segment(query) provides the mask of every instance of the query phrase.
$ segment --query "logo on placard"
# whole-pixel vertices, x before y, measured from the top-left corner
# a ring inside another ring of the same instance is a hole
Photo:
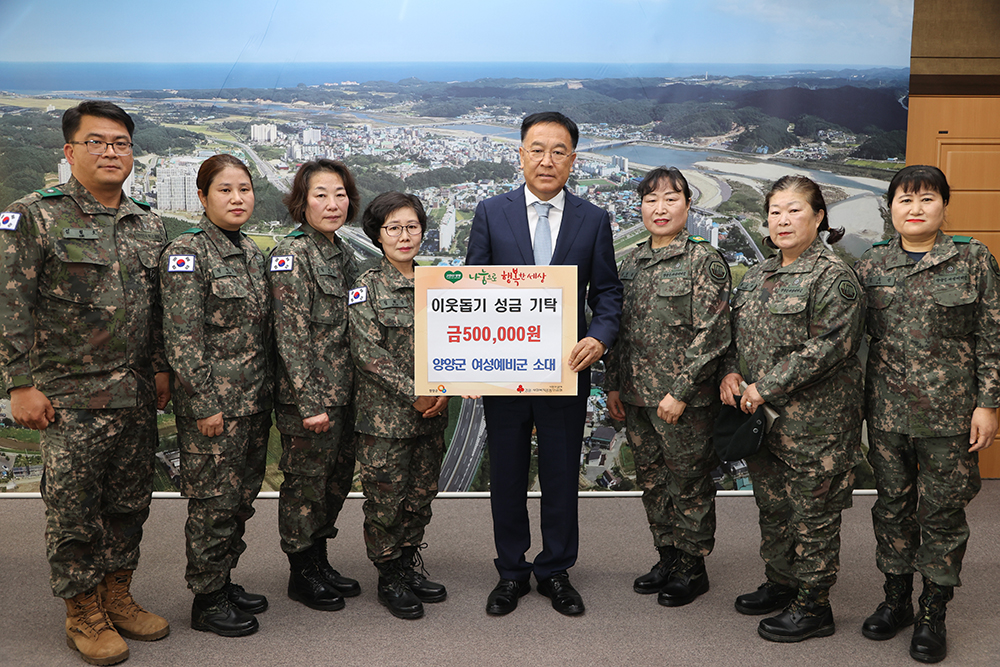
[[[444,274],[444,278],[453,284],[457,282],[462,279],[463,275],[461,271],[446,271]]]
[[[447,391],[444,385],[438,385],[438,389],[442,394],[447,393]]]

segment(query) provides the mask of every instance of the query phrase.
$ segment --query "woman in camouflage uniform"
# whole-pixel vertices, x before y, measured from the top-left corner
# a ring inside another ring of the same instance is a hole
[[[765,614],[786,607],[781,614],[760,621],[758,633],[770,641],[789,642],[830,635],[836,630],[828,597],[839,567],[841,510],[851,506],[855,466],[861,461],[862,374],[857,352],[861,343],[863,320],[861,291],[853,271],[827,245],[843,237],[843,229],[830,230],[825,202],[817,184],[803,177],[785,176],[774,183],[764,202],[770,243],[779,253],[749,270],[732,297],[734,343],[726,360],[720,396],[724,402],[751,414],[766,402],[781,413],[758,452],[747,460],[759,513],[766,581],[756,592],[738,596],[735,606],[742,614]],[[744,375],[749,386],[741,392]]]
[[[865,288],[870,349],[867,362],[865,403],[870,447],[868,457],[875,473],[878,497],[872,512],[877,545],[876,563],[885,576],[885,599],[863,624],[862,631],[870,639],[887,640],[915,619],[912,601],[913,572],[921,573],[924,585],[910,647],[911,657],[923,662],[937,662],[946,656],[945,611],[959,577],[969,533],[964,509],[981,488],[977,452],[991,445],[998,428],[996,409],[1000,402],[1000,301],[996,285],[1000,269],[986,246],[969,237],[944,235],[940,230],[945,222],[950,191],[944,174],[933,166],[909,166],[894,175],[887,192],[896,237],[875,244],[855,266]]]
[[[314,609],[332,611],[344,608],[344,598],[361,594],[358,581],[343,576],[329,565],[326,540],[337,535],[335,523],[353,481],[355,461],[352,405],[353,367],[347,333],[347,292],[357,275],[353,252],[335,233],[358,214],[360,197],[353,178],[344,163],[321,159],[302,164],[284,201],[291,217],[300,225],[274,247],[268,264],[275,316],[274,330],[278,354],[276,425],[281,434],[282,454],[279,466],[284,476],[279,493],[278,526],[282,550],[287,554],[290,566],[288,596]]]
[[[649,573],[637,578],[632,588],[640,594],[658,593],[658,602],[665,606],[684,606],[709,589],[704,559],[714,548],[716,522],[714,482],[710,473],[719,463],[713,448],[712,434],[719,407],[716,372],[731,342],[729,307],[730,277],[727,262],[704,238],[688,236],[685,230],[691,203],[691,190],[683,174],[675,168],[662,167],[649,171],[638,187],[643,223],[652,236],[625,257],[618,273],[624,285],[622,325],[607,365],[608,408],[615,419],[626,422],[628,439],[636,461],[636,471],[651,532],[660,557]]]
[[[413,379],[414,357],[414,262],[426,225],[426,215],[418,197],[391,191],[374,198],[363,214],[363,230],[385,254],[381,262],[363,274],[348,296],[352,356],[358,370],[355,400],[357,414],[355,430],[361,434],[357,452],[364,495],[364,534],[368,555],[379,571],[378,599],[397,618],[420,618],[423,614],[423,602],[439,602],[446,598],[446,587],[426,579],[418,551],[423,545],[424,530],[431,518],[431,502],[436,495],[444,449],[443,433],[447,425],[447,397],[415,397]]]
[[[197,227],[187,230],[168,245],[160,260],[166,352],[174,373],[173,397],[181,456],[181,492],[189,501],[186,527],[187,559],[186,579],[195,596],[192,611],[192,628],[225,636],[245,636],[259,629],[255,615],[267,609],[267,599],[230,582],[230,573],[245,550],[245,524],[254,513],[253,502],[262,485],[271,418],[273,374],[274,370],[271,331],[271,303],[264,258],[255,243],[239,231],[255,207],[253,187],[247,166],[230,155],[221,154],[204,161],[197,175],[198,195],[206,211]]]

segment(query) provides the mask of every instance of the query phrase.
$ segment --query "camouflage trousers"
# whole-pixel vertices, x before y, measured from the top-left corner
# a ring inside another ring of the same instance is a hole
[[[67,598],[92,590],[107,572],[137,568],[143,525],[149,514],[155,455],[158,441],[154,407],[150,404],[144,407],[95,410],[56,409],[54,422],[41,432],[41,447],[44,467],[41,492],[46,508],[46,549],[51,571],[50,582],[55,597]]]
[[[282,550],[286,553],[296,553],[306,550],[318,541],[336,537],[338,531],[335,524],[353,482],[355,465],[354,424],[350,407],[328,407],[326,411],[330,421],[328,432],[317,434],[302,428],[302,418],[295,406],[280,405],[275,410],[277,427],[281,434],[282,454],[279,466],[284,476],[279,492],[278,527]]]
[[[658,418],[655,407],[639,407],[625,403],[627,435],[635,461],[638,485],[643,491],[642,499],[655,547],[672,546],[691,555],[706,556],[714,549],[716,525],[715,485],[710,473],[719,463],[712,440],[716,407],[687,408],[675,425]]]
[[[369,559],[377,563],[397,559],[403,546],[419,546],[423,541],[424,530],[431,520],[431,503],[438,491],[438,483],[444,451],[443,432],[398,439],[359,434],[357,457],[360,464],[360,477],[365,499],[364,506],[364,538]]]
[[[187,561],[185,576],[189,588],[196,594],[213,592],[224,587],[246,546],[243,538],[246,523],[254,514],[253,502],[261,488],[265,471],[267,447],[271,418],[270,411],[251,415],[224,419],[223,434],[213,437],[205,437],[198,431],[196,419],[177,416],[178,440],[181,458],[181,494],[188,498],[188,516],[185,526]]]
[[[854,481],[854,469],[832,474],[816,470],[801,471],[793,469],[767,449],[766,439],[758,453],[746,459],[758,508],[761,537],[760,554],[765,563],[765,574],[769,581],[792,587],[829,588],[836,582],[839,565],[841,512],[851,506]]]
[[[960,572],[970,533],[964,509],[980,490],[981,484],[977,452],[969,453],[968,434],[940,437],[916,437],[869,428],[869,460],[875,474],[878,497],[872,509],[873,523],[877,543],[876,560],[879,570],[888,574],[906,574],[916,571],[936,584],[944,586],[961,586]]]

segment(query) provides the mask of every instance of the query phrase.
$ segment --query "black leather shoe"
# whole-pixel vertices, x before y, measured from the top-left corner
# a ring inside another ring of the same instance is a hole
[[[344,599],[323,578],[309,553],[301,552],[288,555],[290,566],[290,573],[287,590],[288,598],[300,602],[310,608],[323,611],[336,611],[345,608]]]
[[[675,570],[671,573],[667,582],[658,594],[657,601],[661,606],[677,607],[689,604],[696,598],[709,590],[709,582],[703,558],[682,553],[679,557],[675,566]]]
[[[886,581],[883,587],[885,594],[884,601],[879,604],[875,612],[863,621],[862,634],[869,639],[880,641],[893,638],[899,630],[913,622],[914,618],[914,611],[912,601],[912,593],[913,573],[903,575],[885,574]]]
[[[330,565],[327,553],[327,539],[318,539],[308,551],[321,575],[328,585],[344,598],[358,596],[362,591],[358,581],[342,575]]]
[[[770,641],[785,643],[799,642],[810,638],[830,636],[836,631],[832,611],[828,603],[818,603],[812,593],[804,595],[800,593],[781,614],[763,620],[759,623],[758,632],[761,637]]]
[[[253,614],[263,613],[268,607],[268,600],[264,595],[251,593],[247,592],[242,586],[229,582],[223,587],[230,602],[241,610]]]
[[[531,589],[530,581],[520,581],[502,578],[489,594],[486,607],[486,613],[498,616],[508,614],[516,609],[520,598],[527,594]]]
[[[916,621],[909,651],[912,658],[923,663],[935,663],[944,659],[947,654],[945,619],[947,603],[953,598],[953,587],[938,585],[924,578],[923,583],[923,591],[919,598],[920,609]]]
[[[586,611],[581,595],[572,585],[566,572],[560,572],[538,582],[537,588],[538,592],[551,599],[553,608],[560,613],[569,616],[581,615]]]
[[[735,607],[738,612],[747,615],[761,615],[783,609],[796,597],[797,589],[768,581],[759,587],[755,592],[741,595],[736,598]]]
[[[245,636],[255,633],[260,628],[257,619],[251,614],[242,610],[231,603],[225,590],[221,589],[215,592],[204,594],[196,594],[192,607],[191,618],[191,626],[194,630],[210,632],[226,637],[238,637]]]
[[[401,565],[397,559],[392,561],[377,564],[379,572],[377,595],[378,601],[389,610],[392,615],[401,619],[414,619],[421,618],[424,614],[423,604],[418,597],[408,588],[403,580],[403,573]]]
[[[659,547],[660,559],[647,574],[638,577],[634,580],[633,589],[636,593],[643,594],[658,593],[667,582],[677,557],[677,550],[672,546]]]
[[[914,622],[914,609],[911,601],[903,609],[896,609],[884,600],[877,608],[875,612],[864,621],[862,628],[863,635],[870,639],[880,641],[893,638],[901,628]]]

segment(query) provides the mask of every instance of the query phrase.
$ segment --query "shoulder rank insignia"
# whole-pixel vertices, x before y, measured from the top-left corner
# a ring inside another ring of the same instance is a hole
[[[297,229],[293,231],[286,235],[287,238],[295,238],[303,236],[305,236],[305,232],[299,229]]]
[[[198,227],[192,227],[180,233],[185,234],[197,234],[203,232],[204,230]]]
[[[271,256],[270,269],[271,272],[286,271],[291,271],[293,267],[294,256],[290,255],[283,256]]]
[[[150,209],[151,205],[147,202],[133,197],[129,197],[133,202],[143,208]]]
[[[0,230],[9,230],[11,231],[16,230],[21,214],[17,212],[4,212],[0,214]]]
[[[348,305],[352,305],[367,302],[367,286],[362,286],[352,289],[348,298]]]
[[[956,235],[951,237],[954,243],[958,243],[967,244],[972,242],[974,238],[967,236],[962,236]]]
[[[63,196],[64,194],[62,191],[55,187],[47,188],[35,190],[36,193],[40,194],[43,198],[46,197]]]
[[[170,255],[168,263],[168,272],[193,272],[195,268],[195,255]]]
[[[708,241],[702,237],[698,236],[689,236],[688,238],[692,241],[698,243],[707,243]]]
[[[888,245],[890,243],[891,239],[886,239],[888,240],[884,240],[874,243],[872,247]]]

